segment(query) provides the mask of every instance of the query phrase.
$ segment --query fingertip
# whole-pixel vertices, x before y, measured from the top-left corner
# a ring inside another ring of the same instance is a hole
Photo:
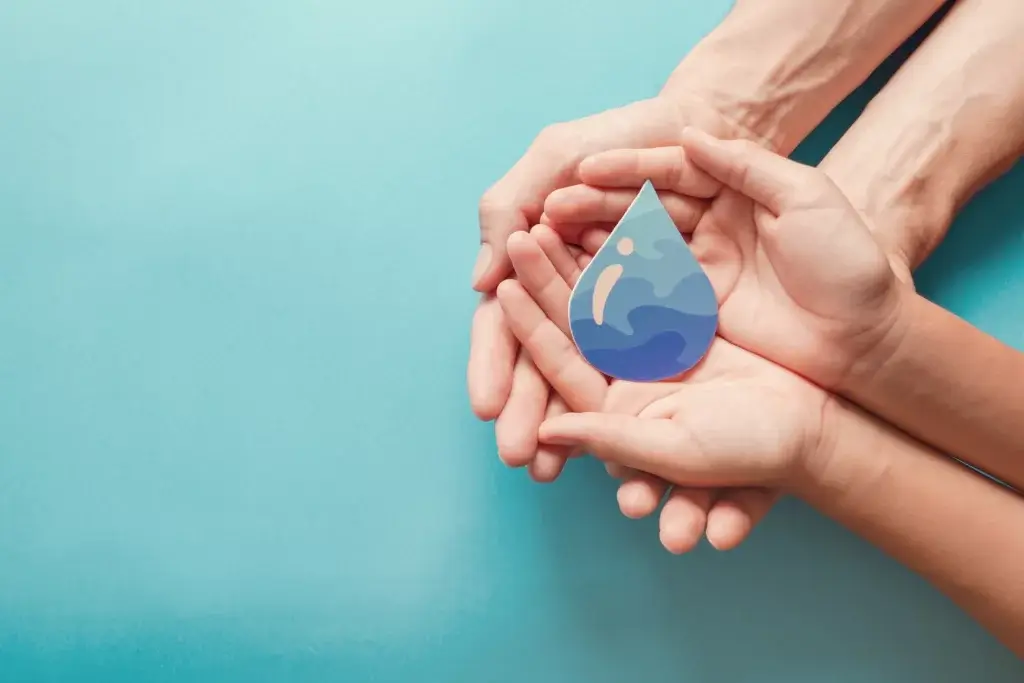
[[[545,419],[540,426],[538,433],[538,437],[541,442],[552,444],[577,446],[581,444],[573,443],[576,430],[574,417],[572,413],[568,413],[560,415],[552,416]]]
[[[495,433],[498,456],[502,463],[511,468],[518,468],[528,465],[534,461],[538,448],[536,435],[530,431],[525,431],[513,424],[508,424],[504,421],[502,416],[508,411],[503,411],[495,420]]]
[[[531,244],[533,241],[530,235],[529,231],[519,231],[509,236],[506,242],[506,249],[510,256]]]
[[[535,482],[542,483],[550,483],[555,481],[561,474],[565,466],[567,458],[561,449],[541,447],[528,466],[528,473]]]
[[[605,243],[611,233],[605,230],[597,228],[591,228],[584,231],[580,236],[580,246],[591,256],[595,255]]]
[[[741,508],[729,501],[720,501],[709,513],[705,535],[712,546],[720,551],[729,551],[739,546],[750,534],[753,528],[753,519]]]
[[[538,224],[531,229],[530,234],[536,247],[551,259],[550,254],[556,250],[564,247],[564,243],[559,235],[548,225]]]
[[[471,410],[476,418],[484,422],[495,420],[500,413],[502,405],[500,399],[489,396],[483,396],[479,397],[473,396],[472,388],[470,391],[470,404]]]
[[[472,288],[476,291],[482,293],[492,292],[499,282],[512,274],[512,265],[507,250],[504,245],[494,245],[485,243],[482,244],[475,263],[472,278]]]
[[[471,330],[471,341],[466,380],[471,409],[478,418],[485,421],[495,420],[500,413],[511,391],[512,379],[518,343],[505,322],[504,315],[499,301],[487,294],[482,299],[474,314]]]
[[[540,223],[531,228],[530,235],[538,242],[542,243],[546,240],[556,239],[561,243],[561,239],[555,231],[548,225],[544,223]]]
[[[497,438],[498,456],[502,463],[511,468],[520,468],[529,464],[534,460],[536,449],[536,443],[530,444],[526,441],[512,437],[501,438]]]
[[[640,519],[648,516],[656,510],[661,500],[661,495],[650,483],[640,478],[626,481],[620,485],[617,494],[617,501],[622,514],[632,519]]]
[[[573,185],[555,190],[545,199],[543,216],[547,219],[540,222],[549,225],[573,223],[579,211],[580,199],[579,191],[581,187]]]
[[[614,171],[617,166],[616,161],[620,161],[631,154],[631,150],[608,150],[587,156],[578,164],[577,173],[581,180],[586,184],[598,185],[608,176],[610,171]]]
[[[499,302],[504,307],[506,301],[522,294],[524,291],[520,283],[513,279],[509,278],[501,281],[497,286],[495,290],[495,295]]]
[[[659,529],[659,539],[664,548],[674,555],[680,555],[691,551],[698,545],[704,529],[698,527],[694,521],[684,522],[671,520],[662,523]]]
[[[625,480],[631,475],[632,471],[631,469],[614,462],[605,462],[605,469],[608,475],[615,479],[621,480]]]

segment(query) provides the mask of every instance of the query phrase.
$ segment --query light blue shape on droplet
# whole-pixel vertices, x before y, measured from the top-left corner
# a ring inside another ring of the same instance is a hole
[[[705,354],[714,338],[717,327],[718,305],[712,286],[661,202],[649,180],[643,186],[634,201],[578,280],[571,295],[569,309],[570,327],[575,344],[585,359],[604,374],[620,379],[636,381],[658,381],[680,375],[695,366]],[[600,325],[595,318],[594,294],[600,278],[610,278],[616,266],[621,266],[621,275],[614,282],[605,300]],[[626,239],[632,242],[629,248],[619,250]]]

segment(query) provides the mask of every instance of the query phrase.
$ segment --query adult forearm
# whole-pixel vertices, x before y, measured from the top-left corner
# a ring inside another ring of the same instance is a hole
[[[1024,39],[1024,14],[1020,0],[960,0],[920,48],[912,55],[820,165],[868,219],[880,242],[912,271],[940,243],[957,210],[983,186],[1009,168],[1024,148]]]
[[[818,471],[795,492],[804,500],[929,580],[1019,655],[1024,656],[1024,526],[1024,499],[840,400],[829,414],[840,425],[829,444],[825,444]]]
[[[1024,491],[1024,355],[915,293],[908,291],[902,297],[901,312],[888,338],[880,345],[878,356],[857,366],[840,388],[845,396],[924,441]]]
[[[729,118],[748,137],[754,138],[787,155],[842,99],[856,88],[892,51],[928,19],[943,4],[942,0],[833,0],[827,3],[804,0],[739,0],[724,21],[692,50],[670,77],[663,93],[696,95]]]

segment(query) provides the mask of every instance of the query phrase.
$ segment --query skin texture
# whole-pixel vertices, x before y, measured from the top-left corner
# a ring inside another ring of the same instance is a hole
[[[904,279],[909,281],[909,272],[921,264],[941,241],[956,212],[981,188],[1010,168],[1024,151],[1024,70],[1020,66],[1024,61],[1024,15],[1018,0],[959,0],[942,22],[904,64],[819,166],[832,178],[863,217],[895,264],[905,263]]]
[[[842,394],[908,432],[1018,489],[1024,490],[1024,366],[1024,354],[986,334],[949,312],[909,291],[904,297],[898,322],[882,348],[890,348],[886,362],[870,364],[849,376],[838,389]]]
[[[512,169],[486,193],[480,204],[481,248],[472,283],[483,295],[473,321],[467,381],[471,405],[481,419],[495,419],[499,454],[510,465],[528,464],[533,478],[548,482],[558,475],[569,453],[539,448],[535,431],[543,415],[564,409],[512,335],[493,294],[495,286],[511,272],[506,243],[511,233],[524,231],[540,220],[546,198],[556,189],[575,184],[578,161],[590,154],[614,148],[674,145],[683,126],[695,126],[720,137],[752,139],[787,154],[839,101],[942,4],[940,0],[901,2],[874,0],[848,0],[826,4],[789,0],[767,3],[740,0],[725,21],[680,64],[658,97],[545,130]],[[723,527],[749,528],[770,502],[753,492],[719,500]],[[627,482],[619,500],[645,499],[645,507],[656,507],[663,485],[649,486]],[[677,217],[687,214],[691,228],[701,216],[703,203],[678,196],[670,200]],[[707,508],[713,498],[698,492],[696,504]]]
[[[725,339],[717,339],[703,363],[677,381],[649,384],[608,381],[579,356],[556,313],[569,295],[568,284],[556,275],[551,261],[533,233],[510,238],[509,248],[519,279],[501,283],[497,295],[513,331],[573,412],[545,420],[539,431],[543,444],[584,450],[613,465],[647,472],[677,486],[661,514],[661,542],[672,552],[685,552],[699,540],[705,512],[685,492],[732,488],[747,490],[777,489],[794,494],[925,576],[1018,654],[1024,654],[1024,588],[1020,558],[1024,557],[1024,500],[803,377]],[[691,161],[727,186],[716,203],[736,194],[729,204],[747,204],[753,229],[765,240],[766,257],[758,262],[761,277],[784,257],[790,279],[782,278],[765,306],[778,320],[763,316],[758,322],[767,328],[802,309],[809,335],[822,349],[833,343],[832,331],[852,324],[842,307],[862,305],[855,296],[872,288],[913,297],[891,274],[879,285],[877,258],[867,258],[873,241],[851,206],[842,209],[825,175],[748,144],[711,140],[695,131],[683,136],[684,152]],[[808,234],[824,224],[814,206],[843,225],[844,233],[866,234],[863,251],[834,239],[816,240]],[[823,259],[840,275],[841,285],[819,281],[817,272]],[[854,365],[876,352],[853,343],[833,350],[853,354]],[[692,242],[729,228],[710,222],[698,226]],[[787,234],[807,237],[811,250],[786,245]],[[1024,421],[1002,426],[1024,440]]]
[[[1024,119],[1016,113],[1024,109],[1024,72],[1015,67],[1024,60],[1024,44],[1017,38],[1024,27],[1024,19],[1015,0],[961,0],[905,64],[820,165],[848,197],[886,253],[891,269],[904,285],[913,286],[911,272],[941,241],[955,213],[973,194],[1013,164],[1024,148]],[[605,230],[613,226],[635,195],[636,185],[587,174],[587,164],[581,164],[579,174],[584,181],[606,187],[576,186],[554,191],[545,204],[545,220],[566,236],[583,235],[582,241],[592,252],[601,246]],[[694,209],[673,192],[661,192],[662,200],[684,232],[692,231]],[[648,479],[649,487],[633,486],[639,506],[654,507],[666,485]],[[1000,456],[987,458],[983,467],[992,472],[1008,472],[1006,463],[1018,456],[1006,447],[1005,437]],[[661,165],[688,174],[685,161],[663,158]],[[943,441],[954,453],[965,453],[963,446],[948,439]],[[679,157],[679,152],[667,148],[662,154]],[[679,178],[664,185],[689,183]],[[973,461],[979,453],[964,458]]]

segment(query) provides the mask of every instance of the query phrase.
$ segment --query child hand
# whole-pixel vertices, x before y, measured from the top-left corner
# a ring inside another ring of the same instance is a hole
[[[627,417],[659,418],[692,435],[707,457],[722,458],[710,463],[708,472],[673,479],[678,485],[661,512],[662,543],[675,553],[691,549],[705,532],[715,546],[724,549],[738,545],[770,507],[775,494],[768,490],[784,484],[803,469],[803,456],[817,443],[826,395],[802,379],[718,339],[707,359],[682,382],[643,383],[611,382],[585,362],[569,340],[567,312],[570,289],[575,263],[557,236],[541,226],[530,234],[520,233],[509,240],[508,249],[519,281],[507,281],[498,288],[498,297],[511,328],[553,388],[578,415],[548,418],[548,445],[584,445],[601,456],[608,445],[584,440],[578,432],[558,432],[559,424],[582,426],[617,415]],[[625,483],[620,491],[620,505],[629,517],[652,513],[664,493],[658,480],[646,474]],[[736,422],[748,428],[745,433],[736,433]],[[607,462],[623,463],[611,454]],[[641,500],[628,500],[631,491]],[[716,491],[721,486],[736,487]]]
[[[827,388],[837,388],[852,371],[879,364],[891,349],[893,324],[900,317],[901,287],[885,256],[856,211],[824,173],[742,141],[721,141],[690,128],[683,135],[681,148],[610,151],[587,158],[580,164],[580,176],[591,188],[571,188],[549,202],[545,210],[560,221],[582,223],[606,221],[623,187],[639,188],[648,177],[659,190],[706,196],[709,176],[722,188],[692,233],[691,248],[711,280],[719,300],[719,333],[727,340],[778,363]],[[590,250],[607,234],[593,233],[585,240]],[[590,193],[587,201],[576,201],[582,194]]]

